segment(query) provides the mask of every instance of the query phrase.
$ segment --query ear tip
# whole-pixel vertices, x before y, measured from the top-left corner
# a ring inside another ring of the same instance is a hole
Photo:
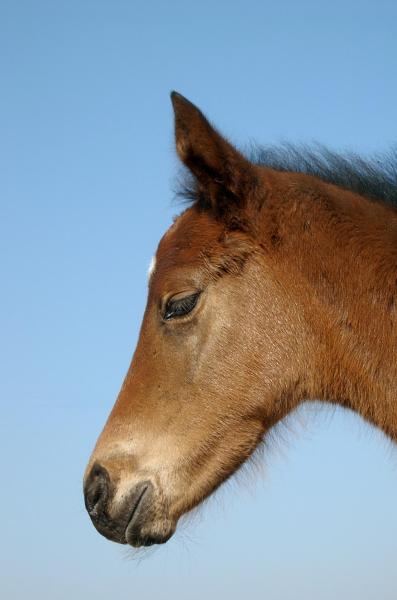
[[[183,96],[181,94],[174,90],[173,89],[170,93],[170,95],[172,102],[176,101],[178,98],[182,98]]]
[[[185,100],[183,96],[176,91],[174,89],[170,94],[171,101],[174,108],[175,110],[179,104],[183,103],[184,99]]]
[[[196,106],[185,97],[177,91],[173,90],[170,94],[171,100],[175,111],[179,109],[187,108],[191,109],[198,110]]]

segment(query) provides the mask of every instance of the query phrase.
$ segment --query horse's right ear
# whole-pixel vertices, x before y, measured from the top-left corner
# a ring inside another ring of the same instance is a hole
[[[252,186],[255,167],[236,149],[217,132],[198,108],[178,93],[172,92],[171,97],[175,114],[175,131],[176,149],[181,160],[189,169],[197,180],[199,197],[203,198],[218,212],[224,212],[230,202],[244,204],[248,187]]]

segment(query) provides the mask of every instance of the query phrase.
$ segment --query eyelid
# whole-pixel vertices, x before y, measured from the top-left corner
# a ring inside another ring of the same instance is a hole
[[[170,302],[182,300],[189,297],[200,293],[200,291],[198,290],[192,289],[188,289],[169,296],[166,300],[165,304],[167,304]]]
[[[170,320],[174,318],[181,318],[189,314],[193,311],[196,305],[201,294],[201,290],[190,290],[188,291],[180,292],[176,294],[170,296],[166,299],[164,299],[162,311],[162,315],[164,320]],[[173,304],[177,305],[178,303],[182,303],[189,300],[193,302],[191,309],[179,315],[177,313],[173,316],[171,308]],[[166,310],[169,309],[169,312]]]

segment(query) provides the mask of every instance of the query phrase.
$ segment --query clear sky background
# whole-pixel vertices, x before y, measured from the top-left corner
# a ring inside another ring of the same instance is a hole
[[[238,143],[319,140],[335,148],[370,153],[384,150],[397,141],[397,5],[395,1],[215,1],[44,1],[0,0],[0,193],[1,309],[0,446],[1,482],[0,597],[6,599],[161,599],[390,600],[397,599],[397,454],[392,444],[353,415],[309,405],[273,436],[274,441],[261,458],[262,472],[228,485],[167,544],[134,560],[134,553],[101,537],[92,526],[82,504],[82,477],[86,462],[118,392],[134,348],[146,298],[146,270],[158,241],[179,209],[173,198],[173,178],[177,170],[169,91],[178,90],[200,106],[226,135]]]

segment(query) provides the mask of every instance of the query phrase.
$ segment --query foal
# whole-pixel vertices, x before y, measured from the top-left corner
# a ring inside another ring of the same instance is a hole
[[[148,300],[136,351],[117,400],[87,466],[85,478],[85,504],[96,529],[111,540],[136,546],[165,542],[173,534],[179,517],[206,498],[252,454],[265,432],[306,399],[318,399],[349,407],[397,441],[396,363],[397,273],[397,213],[386,201],[397,195],[396,170],[374,170],[373,163],[349,163],[333,155],[295,167],[266,152],[259,163],[250,162],[216,131],[197,108],[177,93],[173,93],[177,153],[192,175],[191,204],[174,223],[161,240],[151,269]]]

